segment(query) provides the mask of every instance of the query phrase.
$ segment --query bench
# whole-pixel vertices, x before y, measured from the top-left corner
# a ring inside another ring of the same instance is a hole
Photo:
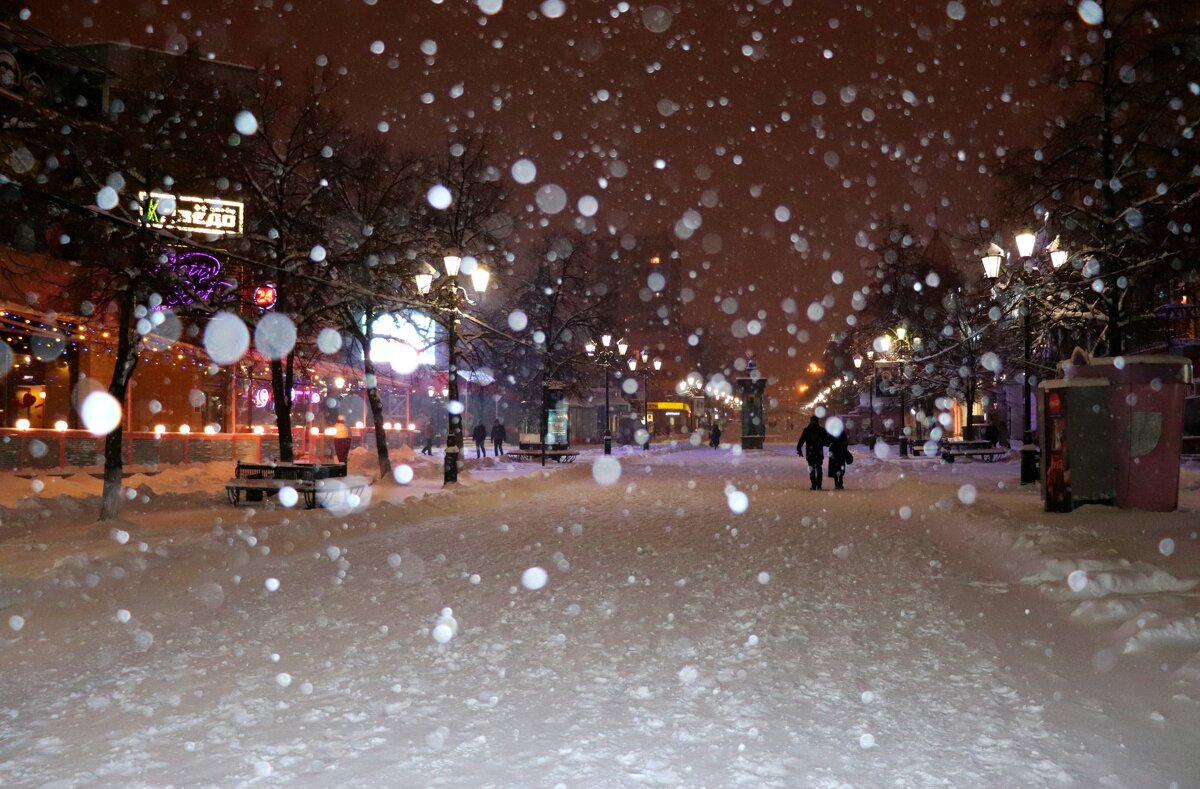
[[[360,496],[367,486],[366,479],[355,478],[351,481],[319,479],[244,478],[231,480],[226,484],[226,492],[232,506],[239,506],[244,492],[247,502],[260,501],[265,497],[276,495],[285,487],[290,487],[303,497],[307,509],[314,509],[318,502],[339,493],[345,493]]]
[[[541,458],[544,454],[546,458],[553,460],[560,463],[573,463],[579,455],[579,451],[569,450],[547,450],[543,453],[541,449],[519,449],[515,450],[507,450],[504,455],[518,461],[532,459],[536,460]]]
[[[951,446],[944,449],[941,454],[942,459],[948,463],[953,463],[957,457],[966,457],[982,460],[986,462],[992,462],[1009,457],[1010,449],[999,447],[973,447],[959,448]]]

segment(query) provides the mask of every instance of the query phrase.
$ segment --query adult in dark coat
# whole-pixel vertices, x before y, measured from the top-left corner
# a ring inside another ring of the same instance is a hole
[[[812,416],[808,425],[802,432],[797,444],[797,454],[805,457],[809,467],[811,490],[822,490],[822,468],[824,460],[824,447],[830,443],[831,437],[827,431],[820,425],[817,416]]]
[[[844,478],[847,462],[850,455],[848,447],[848,439],[844,431],[831,439],[828,463],[828,474],[835,484],[835,489],[844,489]]]
[[[432,450],[434,438],[434,431],[432,421],[426,421],[423,430],[423,445],[421,450],[421,454],[432,455]]]
[[[495,456],[500,456],[504,454],[503,445],[506,439],[506,431],[504,425],[496,418],[491,431],[491,435]]]
[[[488,429],[480,422],[475,425],[472,432],[472,437],[476,446],[477,458],[481,458],[486,457],[486,442],[488,435]]]
[[[710,428],[709,446],[713,448],[718,448],[720,444],[721,430],[718,424],[713,423]]]

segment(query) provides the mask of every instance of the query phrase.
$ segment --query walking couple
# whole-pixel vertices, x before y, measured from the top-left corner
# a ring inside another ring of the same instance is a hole
[[[848,439],[844,431],[840,431],[835,437],[821,426],[817,417],[812,415],[809,425],[802,432],[796,447],[797,454],[805,458],[809,466],[810,490],[822,490],[822,467],[824,459],[824,448],[829,445],[830,451],[828,469],[829,476],[833,479],[836,489],[844,489],[844,477],[846,468],[853,460],[848,448]]]

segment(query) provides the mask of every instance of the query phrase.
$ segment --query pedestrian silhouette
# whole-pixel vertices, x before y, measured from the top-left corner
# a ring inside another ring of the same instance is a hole
[[[485,445],[488,434],[487,428],[480,422],[475,425],[472,432],[472,437],[476,445],[477,458],[481,458],[486,457],[486,447]]]
[[[805,458],[809,466],[809,471],[811,490],[822,490],[822,468],[824,460],[824,449],[831,441],[831,436],[819,423],[818,419],[815,415],[810,418],[809,425],[803,430],[797,444],[797,454]]]
[[[432,449],[434,437],[434,433],[433,426],[431,421],[426,421],[424,428],[424,443],[421,450],[421,454],[428,455],[432,455]]]
[[[505,454],[503,445],[506,439],[506,431],[504,426],[498,418],[494,422],[491,432],[494,453],[497,457]]]
[[[343,464],[347,462],[351,444],[352,437],[344,415],[338,415],[334,427],[334,444],[335,454],[338,462]]]
[[[844,431],[831,439],[828,463],[828,475],[834,481],[835,489],[844,489],[844,477],[847,465],[853,461],[848,448],[848,439]]]

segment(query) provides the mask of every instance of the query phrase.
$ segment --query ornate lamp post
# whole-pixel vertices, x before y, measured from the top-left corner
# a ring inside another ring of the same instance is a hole
[[[444,485],[457,483],[459,457],[462,447],[462,407],[458,395],[457,366],[457,324],[465,304],[473,304],[464,288],[457,283],[463,260],[457,253],[443,254],[444,277],[428,271],[416,274],[414,278],[418,293],[426,299],[426,303],[430,310],[439,316],[439,323],[446,329],[448,356],[448,381],[447,398],[448,426],[444,464]],[[469,273],[475,293],[485,293],[491,275],[477,261]]]
[[[1023,419],[1024,425],[1020,477],[1021,484],[1035,483],[1039,480],[1038,447],[1034,441],[1032,426],[1033,415],[1032,392],[1032,328],[1033,290],[1041,278],[1043,253],[1049,260],[1052,271],[1060,268],[1068,259],[1070,253],[1061,249],[1057,238],[1039,251],[1037,233],[1027,230],[1016,234],[1014,238],[1021,264],[1019,268],[1008,268],[1005,284],[998,283],[998,287],[1005,289],[1015,286],[1020,289],[1017,312],[1021,315],[1023,346]],[[981,258],[986,278],[995,280],[1000,277],[1002,263],[1010,254],[993,242],[987,248]]]
[[[611,446],[612,442],[610,412],[609,388],[609,381],[613,367],[625,354],[628,346],[624,340],[618,340],[613,349],[611,334],[603,334],[601,338],[601,346],[599,350],[594,342],[585,343],[585,351],[589,357],[596,357],[599,365],[603,367],[605,382],[605,424],[603,444],[605,455],[611,455]]]
[[[640,358],[643,365],[642,371],[643,391],[644,400],[643,405],[643,426],[648,433],[642,449],[649,449],[650,439],[650,426],[648,418],[649,382],[651,375],[650,359],[647,351],[643,350],[640,354]],[[631,373],[637,373],[638,357],[629,357],[628,364]],[[656,357],[652,363],[654,372],[661,371],[662,360]]]

